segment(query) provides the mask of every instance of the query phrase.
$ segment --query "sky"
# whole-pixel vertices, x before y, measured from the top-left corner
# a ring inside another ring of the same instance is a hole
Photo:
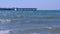
[[[0,6],[1,8],[8,7],[6,8],[10,7],[9,8],[13,7],[24,8],[37,8],[41,10],[60,10],[60,0],[0,0]]]

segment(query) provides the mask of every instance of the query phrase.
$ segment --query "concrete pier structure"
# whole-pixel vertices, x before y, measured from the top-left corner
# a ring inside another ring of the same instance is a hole
[[[38,9],[36,8],[16,8],[18,12],[19,11],[36,11]]]
[[[0,10],[9,10],[20,11],[36,11],[38,9],[36,8],[0,8]]]

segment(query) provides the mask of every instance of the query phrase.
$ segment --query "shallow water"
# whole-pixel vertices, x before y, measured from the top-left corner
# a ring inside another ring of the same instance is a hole
[[[9,34],[60,34],[60,10],[40,10],[40,11],[0,11],[0,29],[1,31],[6,32],[4,30],[8,31],[9,30],[9,32],[8,32]],[[56,28],[55,30],[54,28]],[[9,33],[10,32],[10,33]]]

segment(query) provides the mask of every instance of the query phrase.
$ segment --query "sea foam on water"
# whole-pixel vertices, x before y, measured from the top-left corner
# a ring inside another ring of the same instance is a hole
[[[1,29],[0,34],[10,34],[10,30],[2,30]]]
[[[28,33],[31,34],[41,34],[39,33]]]
[[[0,22],[3,23],[8,23],[12,21],[8,19],[7,19],[0,19]]]

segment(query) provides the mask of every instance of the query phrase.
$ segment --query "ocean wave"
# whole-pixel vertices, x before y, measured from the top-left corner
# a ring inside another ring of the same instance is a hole
[[[10,34],[10,30],[2,30],[1,29],[0,34]]]
[[[39,33],[28,33],[31,34],[41,34]]]
[[[12,21],[9,19],[0,19],[0,23],[8,23]]]

